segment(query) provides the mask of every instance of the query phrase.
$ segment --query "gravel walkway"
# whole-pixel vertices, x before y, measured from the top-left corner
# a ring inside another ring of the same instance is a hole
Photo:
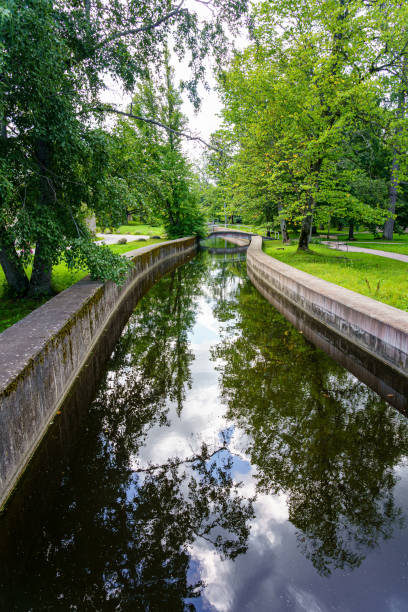
[[[338,243],[322,242],[330,248],[347,252],[357,252],[371,254],[383,257],[400,261],[408,263],[408,255],[385,251],[360,247],[353,246],[346,244],[342,243]]]

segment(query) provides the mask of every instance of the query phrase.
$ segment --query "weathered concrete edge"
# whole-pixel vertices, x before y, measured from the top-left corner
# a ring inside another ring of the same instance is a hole
[[[404,376],[408,377],[408,313],[306,273],[281,262],[262,251],[262,237],[254,237],[247,252],[247,267],[249,276],[262,294],[270,301],[268,294],[276,292],[284,296],[287,301],[310,317],[318,321],[339,335]]]
[[[91,341],[86,346],[74,368],[64,382],[64,387],[53,405],[46,410],[45,416],[30,443],[18,459],[18,464],[7,477],[6,483],[0,472],[0,511],[4,507],[39,445],[44,437],[55,414],[64,403],[65,399],[70,393],[79,374],[115,317],[116,313],[131,293],[136,292],[138,285],[142,284],[146,277],[166,265],[171,266],[171,262],[176,261],[181,264],[181,258],[188,258],[197,248],[197,240],[193,238],[186,238],[148,246],[126,253],[126,256],[137,262],[144,256],[154,255],[156,250],[159,254],[163,247],[170,247],[170,252],[162,258],[155,259],[149,258],[147,267],[133,275],[131,270],[128,280],[119,288],[117,297],[113,306],[100,323]],[[25,318],[30,318],[30,325],[34,321],[40,310],[64,294],[72,293],[79,285],[88,283],[90,291],[77,307],[72,316],[76,316],[86,309],[95,296],[102,295],[114,283],[106,283],[92,282],[89,277],[86,277],[51,300]],[[56,335],[54,329],[49,332],[48,341],[44,342],[40,348],[23,363],[21,369],[14,377],[23,381],[25,371],[35,370],[36,364],[43,360],[43,354],[47,352]],[[7,380],[6,384],[0,385],[0,403],[6,391],[8,401],[13,401],[12,395],[18,395],[17,391],[19,387],[18,382],[11,394],[7,392],[14,381]],[[25,321],[24,319],[7,330],[9,337],[12,329]],[[0,355],[4,358],[2,351],[2,333],[0,337]],[[64,321],[60,331],[65,327],[68,322]],[[21,406],[21,396],[18,400],[21,412]],[[155,281],[163,274],[159,274]],[[165,268],[162,273],[167,273]],[[0,453],[4,453],[3,447]]]

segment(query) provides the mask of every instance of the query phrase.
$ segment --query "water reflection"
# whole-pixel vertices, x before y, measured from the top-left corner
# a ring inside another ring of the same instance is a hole
[[[403,592],[408,546],[404,515],[406,504],[398,478],[407,486],[407,471],[402,462],[408,451],[408,422],[367,387],[309,343],[255,291],[246,277],[245,262],[234,253],[214,256],[207,252],[163,278],[138,305],[115,349],[72,456],[54,475],[57,485],[51,488],[46,514],[31,501],[25,510],[35,528],[18,534],[14,542],[0,553],[0,610],[198,610],[230,612],[274,610],[403,610],[408,598]],[[6,517],[0,520],[0,542],[5,541]],[[9,515],[22,507],[12,502]],[[367,581],[362,568],[369,568]]]
[[[229,301],[231,328],[224,341],[214,349],[213,357],[223,363],[218,366],[221,376],[222,397],[228,406],[228,416],[248,435],[246,449],[253,465],[257,467],[257,490],[267,494],[285,493],[290,520],[297,529],[298,545],[320,573],[326,575],[339,568],[349,570],[360,565],[367,553],[393,534],[394,529],[403,527],[402,509],[395,503],[393,491],[397,480],[393,469],[408,452],[408,425],[406,420],[380,400],[377,395],[309,343],[272,308],[265,308],[263,298],[245,283]]]
[[[188,333],[195,321],[197,305],[194,299],[200,291],[199,283],[204,271],[203,265],[199,263],[173,272],[151,291],[131,319],[117,346],[98,396],[92,407],[78,454],[66,468],[51,515],[42,519],[41,533],[32,547],[33,555],[27,559],[25,547],[18,547],[16,557],[8,560],[8,581],[2,585],[3,600],[10,610],[11,599],[16,609],[81,609],[159,610],[168,605],[171,609],[183,609],[185,599],[197,596],[202,586],[200,579],[190,584],[187,576],[189,564],[188,546],[199,537],[205,539],[224,557],[233,558],[245,551],[249,528],[248,523],[253,516],[252,500],[243,497],[231,475],[232,459],[222,438],[210,447],[204,441],[184,457],[185,449],[161,464],[139,461],[137,456],[153,427],[168,428],[171,422],[169,414],[172,408],[180,416],[187,389],[191,387],[190,365],[194,358],[188,341]]]

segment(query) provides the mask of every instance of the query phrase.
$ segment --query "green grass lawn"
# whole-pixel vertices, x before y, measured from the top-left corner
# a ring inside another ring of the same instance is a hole
[[[112,232],[115,234],[124,234],[143,235],[158,236],[165,237],[165,232],[164,227],[160,226],[154,226],[142,224],[139,224],[135,222],[130,222],[130,224],[122,225],[117,228]],[[111,233],[109,230],[107,233]]]
[[[363,253],[354,253],[336,252],[322,245],[311,245],[311,253],[304,253],[298,254],[296,245],[284,247],[280,244],[264,244],[264,252],[281,261],[313,275],[352,290],[403,310],[408,311],[408,264]]]
[[[9,298],[6,293],[6,284],[4,274],[0,266],[0,333],[27,315],[45,302],[47,298],[34,299],[22,298]],[[69,270],[64,262],[53,267],[52,278],[52,285],[55,292],[58,293],[69,287],[88,274],[87,270]],[[147,240],[145,241],[139,241],[129,242],[123,245],[110,245],[109,248],[116,253],[122,253],[153,244],[160,243],[162,240]],[[27,270],[28,275],[31,276],[31,266]]]
[[[38,298],[34,299],[24,298],[11,298],[6,295],[6,284],[4,274],[0,266],[0,333],[13,324],[47,301],[47,298]],[[52,285],[55,292],[58,293],[75,283],[87,274],[87,270],[68,270],[66,264],[62,263],[54,266],[52,274]],[[27,274],[31,276],[31,266],[27,270]]]

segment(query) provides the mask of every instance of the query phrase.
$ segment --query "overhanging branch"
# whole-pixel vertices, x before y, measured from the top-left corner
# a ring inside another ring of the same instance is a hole
[[[164,129],[169,132],[173,133],[181,137],[191,141],[195,141],[199,142],[208,148],[212,150],[221,154],[226,155],[224,150],[208,143],[204,139],[199,136],[176,130],[165,124],[159,121],[125,112],[126,111],[121,111],[112,107],[103,107],[101,110],[108,112],[117,114],[141,121],[147,123],[160,127]]]

